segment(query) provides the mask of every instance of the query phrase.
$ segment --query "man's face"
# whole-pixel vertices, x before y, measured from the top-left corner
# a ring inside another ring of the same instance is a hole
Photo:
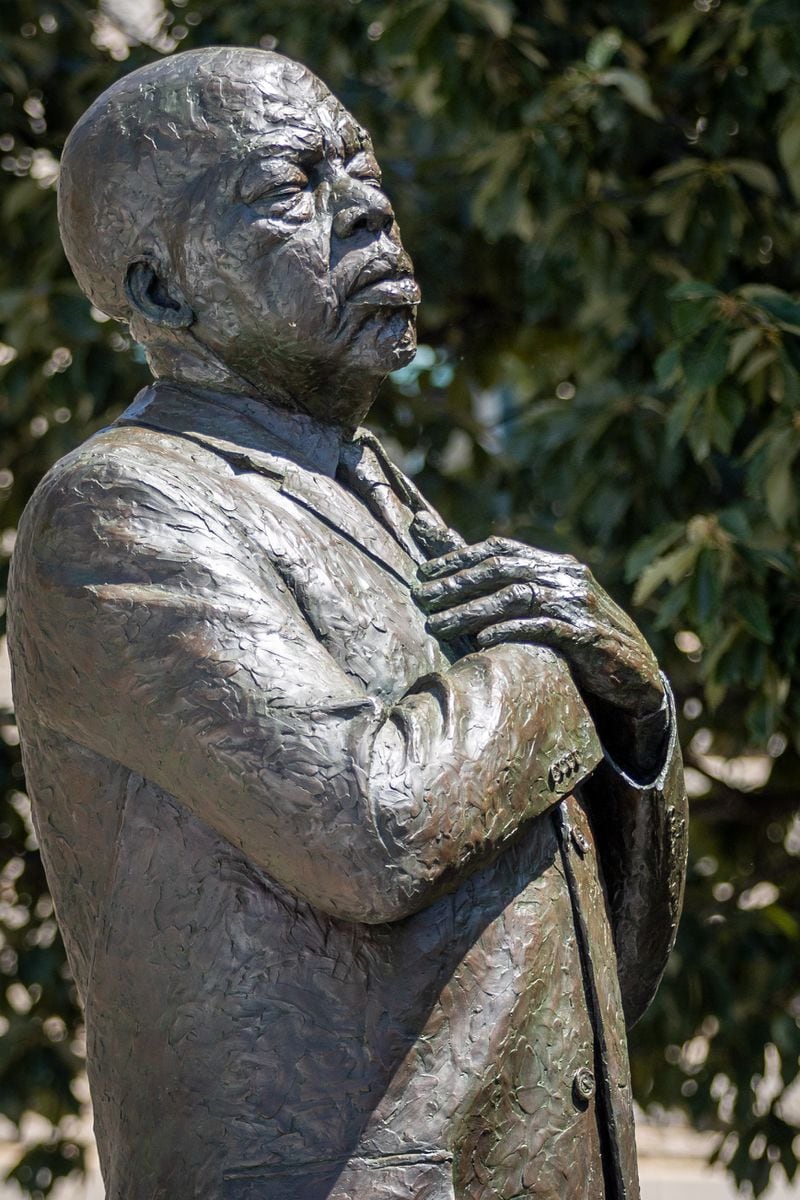
[[[415,349],[415,307],[420,298],[411,262],[403,249],[389,201],[381,190],[379,170],[367,135],[315,77],[306,74],[262,117],[248,116],[219,138],[220,160],[196,180],[189,196],[187,222],[179,222],[171,242],[172,255],[183,293],[197,316],[192,333],[244,379],[299,399],[314,394],[334,402],[332,382],[354,376],[379,378],[410,361]],[[272,75],[267,81],[273,97],[277,88]]]

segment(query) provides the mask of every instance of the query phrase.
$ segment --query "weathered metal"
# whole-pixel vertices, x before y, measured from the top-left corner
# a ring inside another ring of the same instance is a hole
[[[117,420],[58,463],[41,483],[21,522],[8,597],[14,686],[34,819],[72,969],[86,1009],[89,1069],[99,1149],[109,1200],[323,1200],[634,1200],[638,1191],[625,1030],[652,998],[676,932],[685,862],[685,797],[670,692],[641,633],[578,562],[499,538],[468,547],[359,425],[385,373],[412,358],[417,287],[365,133],[316,78],[297,64],[269,52],[219,48],[172,56],[128,76],[99,98],[72,133],[63,156],[60,201],[63,240],[78,279],[96,306],[131,325],[158,377]]]

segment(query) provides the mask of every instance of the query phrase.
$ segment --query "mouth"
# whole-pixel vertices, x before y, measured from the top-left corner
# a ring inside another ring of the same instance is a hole
[[[379,257],[367,262],[357,274],[347,293],[348,301],[353,305],[366,307],[395,306],[417,306],[421,298],[420,290],[414,278],[407,269],[411,263]]]

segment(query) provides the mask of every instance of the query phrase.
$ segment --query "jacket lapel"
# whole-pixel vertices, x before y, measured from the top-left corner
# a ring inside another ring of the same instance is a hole
[[[314,470],[288,457],[289,445],[263,427],[253,430],[251,422],[203,397],[168,391],[164,388],[154,397],[147,388],[121,416],[116,423],[147,427],[205,447],[234,466],[237,472],[253,472],[269,478],[285,496],[308,511],[407,586],[416,580],[416,562],[423,560],[419,552],[412,557],[412,542],[407,529],[387,527],[358,496],[328,475]],[[231,436],[219,436],[219,430],[230,431]]]
[[[325,524],[347,540],[409,587],[416,579],[416,564],[387,529],[383,528],[364,504],[338,482],[326,476],[307,471],[288,462],[281,486],[281,492],[313,514]]]

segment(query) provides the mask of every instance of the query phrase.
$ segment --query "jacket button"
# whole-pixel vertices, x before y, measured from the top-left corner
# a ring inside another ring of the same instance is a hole
[[[571,836],[574,846],[582,858],[590,849],[590,844],[585,836],[579,829],[573,828],[571,832]]]
[[[583,1107],[595,1094],[596,1087],[594,1074],[590,1069],[583,1067],[576,1072],[573,1082],[573,1094],[575,1102],[579,1107]]]

